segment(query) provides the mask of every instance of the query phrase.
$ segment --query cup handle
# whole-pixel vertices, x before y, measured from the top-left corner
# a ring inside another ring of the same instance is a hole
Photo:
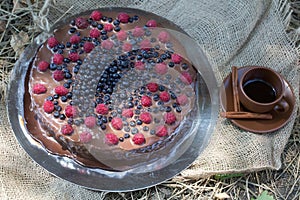
[[[284,98],[284,96],[277,104],[276,106],[275,104],[274,110],[279,113],[284,113],[288,111],[290,107],[288,103]]]

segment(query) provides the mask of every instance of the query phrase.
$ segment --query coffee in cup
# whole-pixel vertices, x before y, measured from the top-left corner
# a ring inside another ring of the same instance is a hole
[[[241,103],[247,110],[258,113],[265,113],[274,110],[278,112],[285,112],[289,110],[289,105],[284,98],[285,88],[283,79],[280,74],[271,69],[264,67],[253,67],[244,73],[240,79],[238,88],[239,98]]]

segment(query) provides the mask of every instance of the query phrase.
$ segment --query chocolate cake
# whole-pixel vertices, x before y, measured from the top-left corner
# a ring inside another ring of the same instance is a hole
[[[139,166],[148,165],[164,157],[172,156],[174,151],[189,131],[192,121],[197,109],[195,88],[197,81],[197,72],[187,58],[185,50],[179,41],[166,29],[169,25],[165,25],[157,19],[148,17],[131,11],[95,10],[85,15],[77,16],[56,29],[50,37],[38,49],[28,71],[26,80],[25,109],[26,126],[33,138],[40,142],[47,151],[60,156],[66,156],[87,167],[94,167],[106,170],[124,171]]]

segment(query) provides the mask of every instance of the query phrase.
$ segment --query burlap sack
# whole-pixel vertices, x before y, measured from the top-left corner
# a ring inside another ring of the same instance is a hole
[[[299,80],[298,75],[299,70],[297,50],[293,46],[293,44],[285,33],[285,25],[281,11],[285,8],[284,1],[258,0],[249,1],[239,0],[215,0],[211,1],[201,0],[181,0],[177,1],[171,0],[126,0],[122,1],[100,0],[85,1],[81,0],[69,0],[52,2],[47,0],[39,15],[34,16],[35,21],[43,30],[48,31],[49,27],[62,17],[78,13],[84,10],[107,6],[130,7],[142,9],[162,16],[174,22],[181,27],[198,42],[205,52],[218,78],[219,86],[230,71],[232,65],[238,66],[249,65],[261,65],[270,67],[279,72],[289,81],[297,97],[296,102],[298,107]],[[289,123],[280,130],[267,134],[255,134],[239,129],[228,120],[219,118],[211,140],[208,146],[190,168],[182,172],[182,176],[193,179],[219,173],[246,172],[265,169],[279,169],[281,165],[280,156],[290,135],[297,114],[295,110]],[[32,161],[20,147],[14,137],[6,118],[4,104],[0,105],[0,161],[0,179],[2,187],[0,189],[0,197],[16,197],[15,191],[19,191],[23,198],[34,196],[38,198],[46,197],[57,198],[84,198],[101,197],[105,193],[97,193],[83,189],[52,176]]]

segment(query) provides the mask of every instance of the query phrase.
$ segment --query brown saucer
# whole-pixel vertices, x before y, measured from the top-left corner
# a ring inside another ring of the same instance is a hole
[[[239,127],[248,131],[259,133],[265,133],[274,131],[282,127],[289,121],[292,114],[294,110],[295,104],[295,97],[293,92],[288,82],[284,78],[285,87],[286,85],[286,90],[284,95],[287,102],[289,103],[290,107],[288,111],[284,113],[279,113],[275,111],[271,111],[273,119],[269,120],[261,119],[231,119],[232,123]],[[233,111],[233,102],[231,78],[231,74],[229,74],[224,80],[222,85],[220,89],[220,103],[223,111]],[[238,69],[238,82],[240,78],[247,70],[257,66],[246,66]],[[246,110],[241,104],[241,111],[246,111]]]

